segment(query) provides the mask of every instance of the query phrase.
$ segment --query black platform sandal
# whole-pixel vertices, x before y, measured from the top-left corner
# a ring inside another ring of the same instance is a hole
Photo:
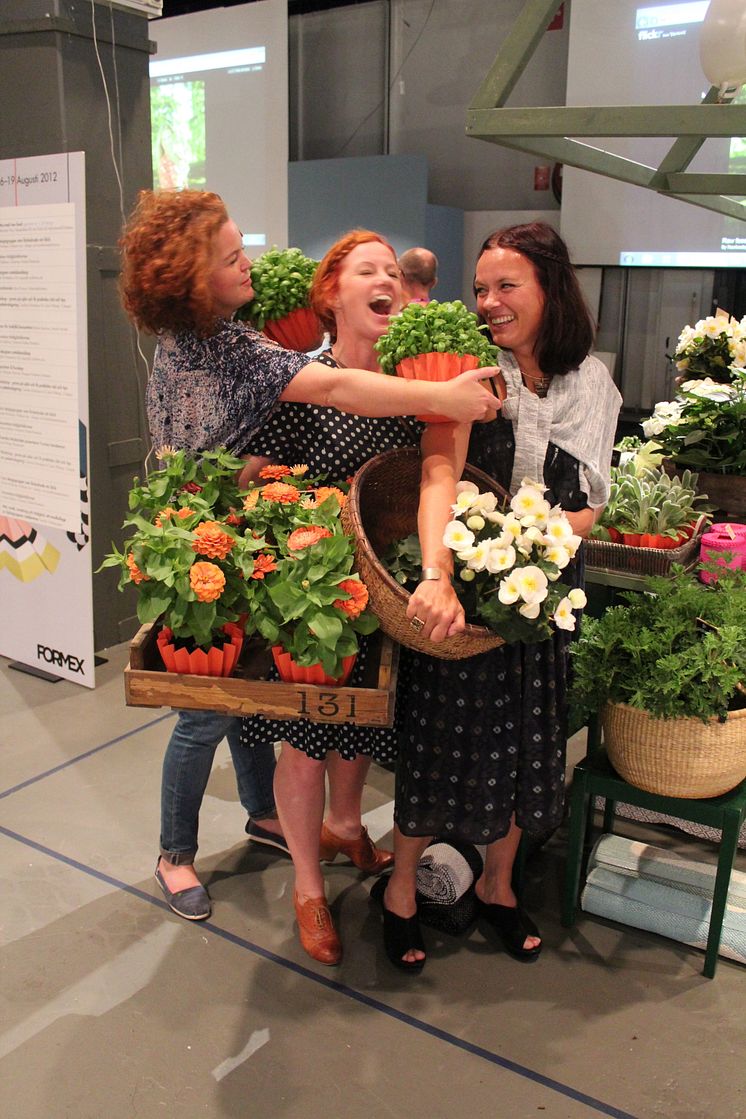
[[[486,903],[477,897],[477,909],[478,915],[498,937],[506,951],[514,958],[522,962],[532,962],[538,959],[542,948],[541,944],[532,948],[525,948],[524,943],[527,937],[539,937],[540,933],[535,924],[520,906],[512,907]]]
[[[399,969],[409,973],[419,973],[426,963],[426,958],[410,961],[404,960],[403,956],[411,949],[426,951],[417,914],[408,918],[401,917],[388,909],[385,904],[384,896],[389,876],[383,876],[375,882],[370,892],[370,897],[379,904],[383,915],[383,934],[384,948],[389,961]]]

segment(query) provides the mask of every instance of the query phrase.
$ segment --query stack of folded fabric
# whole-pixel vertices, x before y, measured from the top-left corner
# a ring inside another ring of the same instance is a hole
[[[454,844],[447,842],[434,842],[426,850],[420,860],[417,870],[417,896],[418,914],[422,923],[452,935],[458,935],[466,931],[476,919],[476,904],[474,884],[482,872],[482,857],[476,847],[468,844]]]
[[[653,932],[702,949],[706,948],[716,871],[716,866],[682,858],[668,851],[607,833],[599,839],[591,855],[586,883],[580,904],[585,911],[628,925]],[[733,870],[732,874],[719,951],[721,955],[746,964],[746,873]]]

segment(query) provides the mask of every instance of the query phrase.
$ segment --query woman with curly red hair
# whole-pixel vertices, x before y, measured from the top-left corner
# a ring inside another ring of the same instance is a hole
[[[486,414],[492,407],[490,393],[476,382],[486,372],[466,374],[449,385],[432,387],[381,376],[365,369],[334,369],[305,355],[283,350],[232,315],[252,297],[250,262],[244,251],[242,235],[217,194],[197,191],[143,191],[122,235],[121,291],[124,308],[137,326],[157,336],[158,342],[147,392],[148,419],[155,449],[165,445],[197,452],[223,445],[239,456],[245,454],[251,439],[271,416],[281,399],[331,406],[369,416],[441,412],[466,420]],[[253,840],[287,851],[275,811],[272,792],[274,757],[271,739],[252,752],[240,749],[239,720],[211,712],[181,712],[163,760],[161,850],[155,874],[171,910],[190,920],[205,919],[212,912],[209,897],[194,871],[199,813],[217,744],[227,736],[236,770],[241,801],[251,817],[246,829]]]
[[[361,796],[372,759],[391,765],[396,757],[396,738],[394,730],[357,726],[276,722],[257,717],[245,720],[243,741],[254,750],[275,739],[282,743],[274,785],[279,816],[296,870],[294,904],[302,946],[314,959],[325,964],[337,964],[343,951],[327,902],[320,860],[331,861],[341,854],[366,874],[378,874],[392,864],[392,853],[378,848],[371,840],[361,821]],[[373,372],[379,368],[374,345],[401,306],[401,281],[394,249],[382,236],[368,230],[354,230],[335,243],[320,262],[311,290],[311,305],[329,333],[332,348],[318,359],[332,368],[359,367]],[[335,409],[284,404],[249,444],[256,456],[255,472],[267,463],[300,460],[314,473],[324,473],[333,481],[345,480],[373,456],[385,450],[419,444],[421,427],[399,420],[344,416]],[[363,641],[351,684],[361,684],[368,646]],[[353,597],[339,607],[357,610],[358,604]],[[328,812],[324,820],[326,777],[329,785]]]

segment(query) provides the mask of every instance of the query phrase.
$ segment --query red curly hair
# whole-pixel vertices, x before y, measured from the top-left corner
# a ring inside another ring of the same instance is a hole
[[[336,320],[332,305],[336,299],[339,288],[339,274],[342,263],[349,253],[359,245],[371,242],[379,242],[390,250],[396,263],[396,253],[390,243],[378,233],[369,230],[357,229],[349,232],[332,245],[318,265],[310,291],[310,305],[330,335],[332,341],[336,340]]]
[[[215,193],[189,190],[173,191],[144,191],[139,192],[137,204],[125,226],[119,242],[122,258],[120,293],[125,311],[138,327],[150,333],[189,331],[205,336],[215,332],[218,320],[209,283],[212,266],[215,236],[229,218],[223,200]]]

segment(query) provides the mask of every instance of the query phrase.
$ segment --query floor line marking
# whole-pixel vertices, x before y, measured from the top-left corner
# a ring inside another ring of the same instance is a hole
[[[368,1007],[434,1038],[553,1091],[612,1119],[640,1119],[627,1112],[534,1070],[443,1030],[347,985],[331,979],[218,926],[208,919],[199,923],[202,929],[207,929],[223,940],[312,981],[318,985]],[[152,896],[144,891],[0,825],[1,834],[57,861],[170,913],[170,909],[164,900]]]
[[[163,721],[174,717],[175,711],[171,711],[152,720],[88,750],[33,777],[27,779],[5,790],[0,792],[0,800],[26,788],[71,766],[94,755],[99,752],[154,726]]]

